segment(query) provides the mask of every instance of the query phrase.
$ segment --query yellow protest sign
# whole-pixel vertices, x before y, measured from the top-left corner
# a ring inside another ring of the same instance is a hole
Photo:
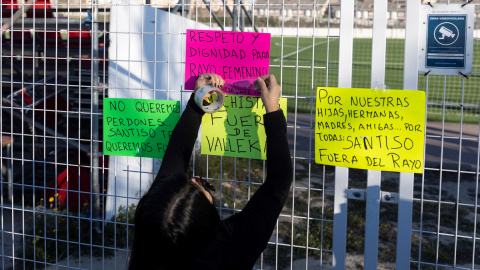
[[[260,97],[237,95],[226,95],[224,107],[216,113],[210,114],[205,114],[202,120],[201,151],[202,154],[259,159],[266,159],[266,137],[263,117],[266,112]],[[280,98],[280,104],[286,119],[287,98]]]
[[[317,87],[315,135],[315,163],[354,168],[401,172],[423,173],[423,167],[425,120],[425,92],[421,91],[397,90],[382,90],[351,88],[341,88]]]

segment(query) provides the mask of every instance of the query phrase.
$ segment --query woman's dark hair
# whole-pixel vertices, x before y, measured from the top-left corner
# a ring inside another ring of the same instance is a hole
[[[190,178],[184,174],[175,174],[158,183],[154,183],[148,192],[141,199],[136,209],[134,238],[129,266],[129,270],[150,269],[179,269],[183,266],[188,266],[193,255],[206,247],[216,236],[216,230],[220,222],[220,217],[214,205],[208,200],[200,186],[192,182]]]

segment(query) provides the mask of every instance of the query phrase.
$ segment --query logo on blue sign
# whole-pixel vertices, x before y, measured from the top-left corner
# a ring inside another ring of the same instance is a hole
[[[444,22],[444,23],[439,24],[436,28],[434,32],[434,37],[437,42],[441,45],[445,46],[450,45],[454,43],[458,40],[459,35],[459,31],[457,27],[457,26],[452,23],[448,22]]]

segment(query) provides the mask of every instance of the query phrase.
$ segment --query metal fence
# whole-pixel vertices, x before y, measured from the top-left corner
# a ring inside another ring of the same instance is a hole
[[[161,161],[156,159],[112,156],[102,154],[102,100],[106,97],[172,99],[185,104],[190,92],[183,90],[185,54],[185,30],[191,28],[272,32],[270,71],[276,75],[282,87],[282,95],[288,99],[288,134],[295,174],[289,197],[266,249],[254,266],[259,269],[372,269],[376,267],[384,269],[479,269],[477,221],[479,166],[480,52],[479,17],[475,18],[476,25],[472,74],[467,78],[459,76],[419,75],[416,71],[416,51],[407,49],[419,42],[413,38],[421,0],[397,1],[369,0],[193,1],[92,1],[39,1],[27,11],[31,1],[2,1],[2,24],[7,24],[17,11],[24,8],[22,16],[2,33],[2,61],[0,65],[2,76],[0,121],[2,134],[0,204],[1,269],[125,269],[132,237],[135,205],[154,179]],[[427,93],[427,113],[424,174],[409,174],[339,168],[315,164],[314,157],[315,90],[317,86],[370,88],[376,80],[393,89],[418,89]],[[208,177],[216,188],[217,209],[223,218],[239,212],[265,179],[265,162],[259,160],[201,155],[197,144],[190,168],[192,174]],[[344,196],[349,190],[361,191],[360,200]],[[398,202],[386,200],[383,195],[400,196]],[[433,3],[464,3],[468,1],[439,1]],[[477,13],[480,5],[473,0]]]

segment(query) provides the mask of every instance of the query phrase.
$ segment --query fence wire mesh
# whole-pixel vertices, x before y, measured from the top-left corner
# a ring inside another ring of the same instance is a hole
[[[0,203],[1,269],[126,269],[133,228],[136,203],[147,190],[159,167],[159,160],[106,156],[102,155],[102,98],[113,97],[159,98],[181,100],[184,105],[188,94],[182,87],[185,49],[184,28],[197,28],[271,32],[270,72],[276,75],[282,87],[282,95],[288,99],[288,135],[295,175],[290,194],[267,247],[254,266],[259,269],[329,269],[332,264],[335,168],[314,163],[314,108],[316,86],[338,87],[340,0],[174,1],[85,1],[38,1],[27,11],[30,1],[2,1],[1,24],[6,25],[18,10],[25,9],[22,16],[2,34],[0,69],[2,73],[0,123],[2,132]],[[411,268],[424,269],[479,269],[477,220],[479,169],[480,50],[479,19],[477,15],[475,24],[473,71],[469,79],[459,76],[419,76],[418,89],[427,93],[426,167],[424,174],[415,174]],[[197,144],[190,167],[191,174],[208,177],[217,190],[215,197],[220,215],[226,217],[239,212],[265,179],[265,162],[259,160],[201,155]],[[355,10],[352,87],[369,88],[371,84],[372,40],[373,0],[354,0]],[[403,89],[405,1],[388,0],[388,12],[385,86],[393,89]],[[366,205],[361,201],[350,201],[348,206],[347,247],[347,269],[363,268]],[[395,268],[398,205],[381,203],[379,234],[379,267],[389,269]],[[348,182],[351,188],[367,189],[367,171],[350,169]],[[382,191],[399,192],[399,173],[382,172]],[[172,23],[181,16],[192,21]],[[467,1],[439,1],[435,3],[463,3]],[[119,28],[124,19],[132,24]],[[478,15],[480,8],[474,1]]]

